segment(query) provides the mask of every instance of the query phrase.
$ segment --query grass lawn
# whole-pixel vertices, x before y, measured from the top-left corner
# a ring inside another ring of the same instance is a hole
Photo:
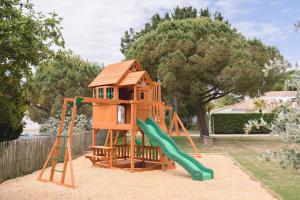
[[[200,151],[210,153],[214,152],[219,153],[227,153],[231,155],[237,162],[247,170],[254,176],[270,188],[285,200],[300,200],[300,170],[288,169],[282,169],[277,163],[271,162],[262,162],[257,159],[257,155],[267,149],[273,149],[280,148],[282,145],[281,141],[278,138],[266,137],[219,137],[214,141],[214,145],[210,146],[201,144],[198,138],[194,137],[193,139],[197,146],[200,146]],[[188,142],[186,138],[182,137],[174,137],[174,139],[179,146],[186,152],[191,152],[193,151]]]

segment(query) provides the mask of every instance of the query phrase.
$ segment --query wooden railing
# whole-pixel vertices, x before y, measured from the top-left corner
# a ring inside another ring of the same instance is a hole
[[[161,101],[161,87],[160,83],[156,82],[154,82],[154,87],[152,89],[152,100],[155,101]]]
[[[116,147],[116,153],[117,159],[125,159],[130,157],[130,145],[124,144],[122,145],[118,145],[114,146]]]
[[[135,148],[135,159],[139,159],[147,161],[159,161],[159,147],[145,146],[144,147],[144,154],[143,151],[143,147],[141,146],[136,145]]]
[[[163,121],[164,121],[164,112],[163,105],[164,107],[163,103],[160,102],[158,103],[149,104],[149,117],[151,117],[155,122],[159,123]]]
[[[138,145],[135,145],[135,153],[134,158],[136,159],[148,161],[159,161],[159,147],[145,146],[144,147],[144,154],[143,151],[143,147]],[[128,144],[126,145],[116,145],[116,155],[117,159],[125,159],[130,157],[130,145]]]

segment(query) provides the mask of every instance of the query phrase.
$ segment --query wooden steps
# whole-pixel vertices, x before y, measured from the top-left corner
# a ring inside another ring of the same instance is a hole
[[[112,167],[115,165],[116,161],[116,147],[98,146],[91,146],[92,153],[91,154],[87,154],[86,153],[85,158],[87,158],[94,164],[106,167]]]

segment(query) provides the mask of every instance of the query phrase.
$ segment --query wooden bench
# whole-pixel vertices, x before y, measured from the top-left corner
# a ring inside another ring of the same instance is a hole
[[[90,146],[91,150],[92,150],[92,154],[89,154],[85,155],[85,158],[89,158],[93,164],[95,164],[99,165],[103,167],[113,167],[113,166],[116,162],[116,147],[98,146]]]

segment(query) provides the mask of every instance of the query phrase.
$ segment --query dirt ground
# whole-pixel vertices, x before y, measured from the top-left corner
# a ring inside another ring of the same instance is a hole
[[[61,187],[56,184],[40,182],[36,180],[39,171],[19,178],[6,181],[0,185],[0,199],[7,200],[17,200],[65,199],[85,200],[104,199],[176,199],[219,200],[272,200],[276,199],[258,182],[254,180],[239,168],[229,156],[217,154],[208,154],[203,156],[200,160],[204,165],[213,169],[215,173],[215,179],[207,181],[193,181],[187,172],[177,164],[175,170],[161,171],[161,170],[131,173],[127,171],[119,169],[108,169],[97,167],[93,167],[89,160],[85,159],[84,157],[80,157],[73,161],[77,188],[75,189]]]

